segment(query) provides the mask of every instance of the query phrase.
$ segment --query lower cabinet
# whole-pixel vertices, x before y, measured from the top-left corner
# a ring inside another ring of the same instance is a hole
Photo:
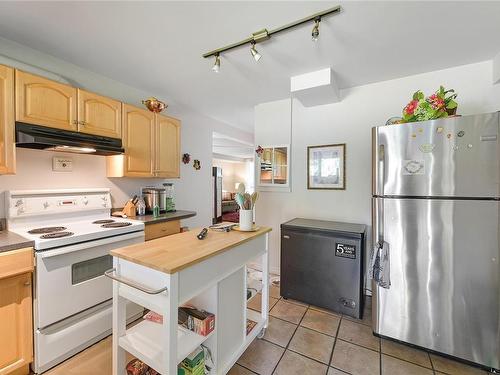
[[[9,374],[10,372],[29,365],[32,361],[33,354],[32,345],[33,332],[32,331],[32,305],[31,282],[31,273],[25,273],[20,275],[7,278],[0,280],[0,374]]]
[[[0,254],[0,375],[20,375],[29,373],[29,365],[33,359],[33,334],[32,311],[32,271],[13,275],[17,270],[24,271],[32,267],[33,249],[24,249]]]
[[[169,221],[152,224],[145,225],[145,240],[147,241],[158,238],[178,233],[180,232],[180,220],[172,220],[174,221]]]

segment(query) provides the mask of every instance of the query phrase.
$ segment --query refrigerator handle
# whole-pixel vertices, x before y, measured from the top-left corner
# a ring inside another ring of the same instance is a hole
[[[373,245],[377,244],[383,244],[384,240],[384,200],[381,198],[373,198],[373,206],[372,210],[373,214],[373,224],[372,231]]]
[[[378,169],[377,173],[378,195],[383,196],[384,196],[384,188],[385,166],[385,146],[382,144],[379,145],[378,156]]]

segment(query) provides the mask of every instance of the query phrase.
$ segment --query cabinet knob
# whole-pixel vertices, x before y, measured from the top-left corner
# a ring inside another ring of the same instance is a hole
[[[73,124],[76,125],[80,124],[79,123],[77,120],[73,120]]]
[[[26,281],[24,284],[24,286],[30,286],[31,285],[31,281]]]
[[[84,125],[87,123],[84,121],[79,121],[78,124],[83,126]]]

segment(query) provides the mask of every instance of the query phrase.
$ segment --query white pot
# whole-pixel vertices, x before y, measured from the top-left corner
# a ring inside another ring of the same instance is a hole
[[[253,222],[253,210],[246,210],[240,209],[239,214],[239,226],[240,230],[245,231],[250,231],[252,230]]]

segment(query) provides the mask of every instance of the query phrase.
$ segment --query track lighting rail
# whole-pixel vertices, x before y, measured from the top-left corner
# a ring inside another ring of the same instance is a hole
[[[224,52],[249,44],[262,42],[263,41],[269,39],[272,35],[289,30],[290,29],[312,21],[320,21],[322,17],[329,15],[336,14],[341,11],[341,6],[335,6],[335,7],[322,11],[296,21],[274,29],[269,31],[265,29],[259,31],[254,33],[249,37],[238,42],[213,50],[202,55],[205,59],[206,58],[219,55]]]

